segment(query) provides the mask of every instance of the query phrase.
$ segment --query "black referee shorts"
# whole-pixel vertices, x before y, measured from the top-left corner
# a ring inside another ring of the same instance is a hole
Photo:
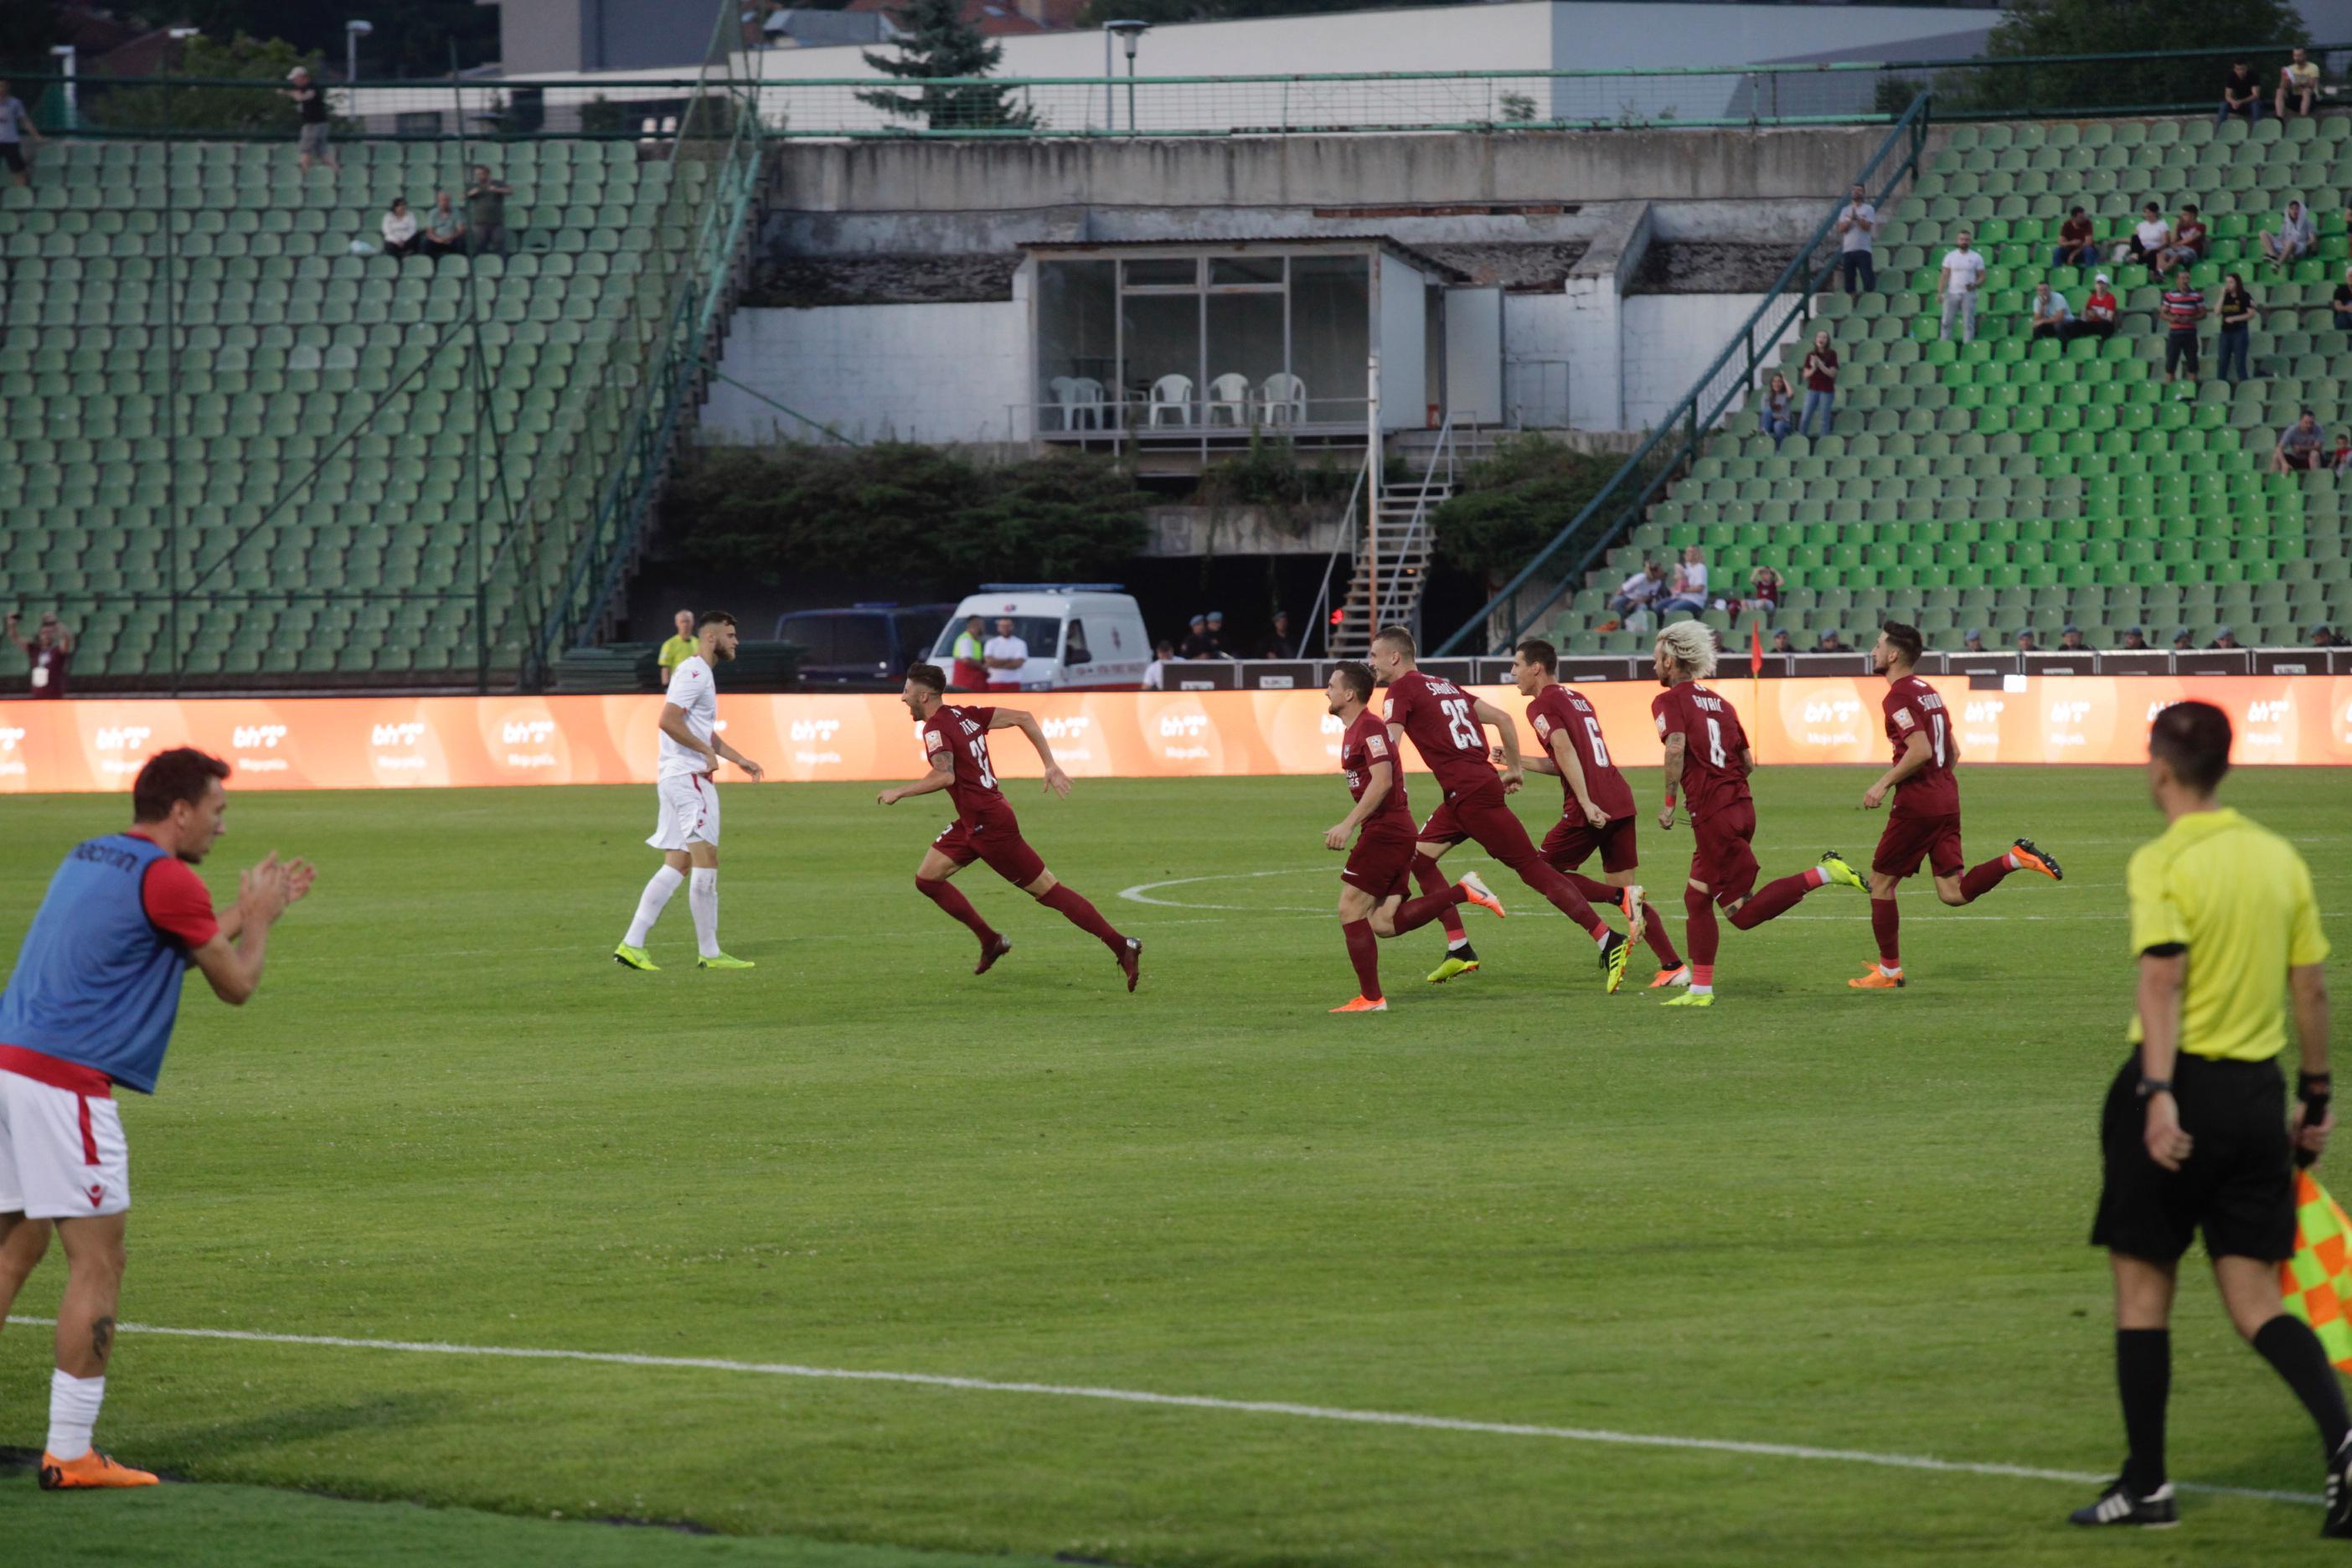
[[[2183,1129],[2194,1140],[2192,1152],[2179,1172],[2167,1172],[2148,1155],[2144,1142],[2145,1108],[2137,1092],[2141,1069],[2136,1051],[2126,1060],[2110,1088],[2101,1119],[2105,1179],[2091,1237],[2092,1244],[2157,1264],[2178,1260],[2201,1226],[2209,1257],[2237,1256],[2274,1263],[2293,1255],[2296,1226],[2293,1156],[2286,1128],[2285,1086],[2275,1062],[2214,1060],[2182,1053],[2172,1076]]]

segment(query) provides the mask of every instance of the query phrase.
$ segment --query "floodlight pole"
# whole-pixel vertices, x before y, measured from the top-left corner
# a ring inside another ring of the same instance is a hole
[[[1103,23],[1105,58],[1105,129],[1108,133],[1116,132],[1116,74],[1112,41],[1115,35],[1123,42],[1129,64],[1129,83],[1130,132],[1135,130],[1134,63],[1139,36],[1150,28],[1150,24],[1139,20],[1120,19]]]
[[[69,45],[53,47],[49,52],[56,61],[62,91],[63,122],[59,129],[70,132],[78,129],[78,77],[76,47]]]

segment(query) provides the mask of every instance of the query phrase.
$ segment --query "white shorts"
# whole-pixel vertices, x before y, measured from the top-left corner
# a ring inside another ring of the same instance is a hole
[[[34,1219],[50,1219],[119,1214],[130,1207],[127,1145],[114,1100],[88,1096],[0,1068],[0,1213],[22,1213]]]
[[[719,795],[714,780],[697,774],[662,776],[657,782],[659,805],[656,829],[646,843],[663,851],[683,851],[695,840],[716,846],[719,843],[720,812]]]

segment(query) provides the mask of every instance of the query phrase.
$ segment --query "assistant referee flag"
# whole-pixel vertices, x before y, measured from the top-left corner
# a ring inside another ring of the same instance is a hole
[[[2352,1372],[2352,1321],[2346,1314],[2352,1310],[2352,1220],[2307,1171],[2300,1171],[2296,1180],[2297,1221],[2294,1255],[2278,1266],[2284,1309],[2311,1326],[2336,1367]]]

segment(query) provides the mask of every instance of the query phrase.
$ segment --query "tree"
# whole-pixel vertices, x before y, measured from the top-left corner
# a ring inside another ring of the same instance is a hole
[[[2246,49],[2260,76],[2271,76],[2292,47],[2308,44],[2308,34],[2295,8],[2283,0],[2015,0],[1990,35],[1986,54],[1990,60],[2064,55],[2195,49]],[[2217,103],[2221,76],[2231,61],[2218,52],[2204,58],[1984,68],[1957,72],[1957,108],[1976,110],[2051,110]]]
[[[100,79],[86,82],[82,96],[84,115],[95,124],[120,130],[243,132],[294,132],[297,108],[279,90],[290,69],[308,66],[316,80],[322,70],[317,55],[305,56],[282,39],[257,39],[239,34],[226,43],[203,36],[189,40],[173,76],[195,80],[232,80],[252,86],[105,87]]]
[[[913,0],[908,9],[893,16],[903,35],[893,41],[896,58],[866,51],[862,58],[869,67],[898,79],[919,82],[985,77],[1000,64],[1003,51],[962,19],[959,0]],[[956,87],[926,86],[919,92],[858,91],[858,100],[904,119],[920,121],[930,130],[1021,129],[1039,123],[1032,110],[1010,100],[1005,89],[980,85]]]
[[[1441,504],[1431,519],[1441,558],[1448,564],[1478,574],[1492,585],[1526,564],[1590,503],[1624,464],[1618,455],[1582,453],[1542,436],[1524,435],[1503,443],[1492,457],[1473,464],[1465,472],[1464,490]],[[1618,493],[1619,503],[1630,502],[1640,488],[1635,482]],[[1561,572],[1573,563],[1570,555],[1553,557]],[[1594,521],[1604,527],[1612,517],[1605,515]],[[1571,541],[1571,551],[1586,542]]]

